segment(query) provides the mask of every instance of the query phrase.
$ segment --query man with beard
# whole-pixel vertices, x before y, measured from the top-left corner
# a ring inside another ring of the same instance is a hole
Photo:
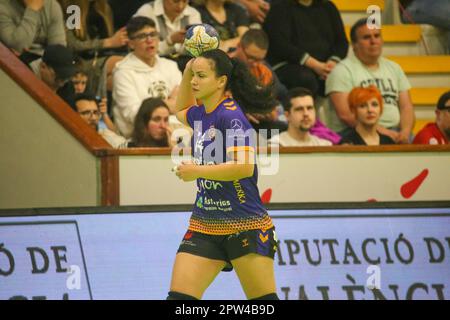
[[[311,134],[310,131],[316,121],[316,109],[315,109],[313,96],[311,91],[305,88],[298,87],[291,89],[288,93],[286,102],[284,103],[285,113],[288,123],[288,130],[278,135],[273,137],[269,140],[271,145],[279,145],[284,147],[305,146],[331,146],[332,142],[320,138]]]
[[[95,96],[89,93],[80,93],[75,98],[75,104],[76,110],[82,119],[92,128],[97,132],[114,148],[125,148],[127,144],[127,140],[123,137],[117,134],[113,131],[107,128],[99,128],[99,122],[102,115],[99,109],[98,102]]]

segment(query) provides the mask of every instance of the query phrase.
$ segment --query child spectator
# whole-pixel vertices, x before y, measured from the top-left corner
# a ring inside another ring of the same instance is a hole
[[[85,93],[83,92],[85,92],[88,80],[88,76],[87,75],[84,71],[78,70],[72,78],[71,80],[74,88],[75,94]]]

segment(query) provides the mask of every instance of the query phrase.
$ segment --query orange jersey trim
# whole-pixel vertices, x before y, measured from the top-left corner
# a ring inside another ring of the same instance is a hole
[[[224,100],[228,99],[228,97],[225,97],[221,99],[213,109],[214,110],[212,110],[209,112],[206,111],[206,105],[205,107],[205,111],[208,115],[209,114],[213,112],[222,104]]]
[[[249,151],[253,152],[256,150],[253,147],[249,146],[234,146],[232,147],[228,147],[226,150],[227,153],[234,152],[245,151]]]
[[[243,221],[243,219],[239,219],[226,221],[204,221],[191,217],[189,226],[189,230],[206,234],[211,235],[226,235],[233,234],[239,232],[251,230],[260,229],[266,230],[271,228],[274,226],[272,220],[268,214],[265,214],[261,217],[252,217]]]

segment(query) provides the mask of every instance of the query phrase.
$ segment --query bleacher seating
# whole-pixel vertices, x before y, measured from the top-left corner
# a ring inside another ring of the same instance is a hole
[[[443,92],[450,90],[450,56],[440,55],[426,55],[426,51],[424,47],[422,33],[430,26],[414,25],[401,25],[403,24],[391,25],[382,25],[382,31],[384,42],[384,47],[383,51],[384,55],[401,65],[412,85],[411,96],[415,108],[416,120],[414,134],[426,123],[434,120],[434,111],[437,100]],[[371,5],[377,5],[383,11],[385,7],[385,0],[360,0],[356,1],[348,0],[333,0],[341,13],[345,25],[348,39],[351,25],[360,18],[367,17],[367,8]]]

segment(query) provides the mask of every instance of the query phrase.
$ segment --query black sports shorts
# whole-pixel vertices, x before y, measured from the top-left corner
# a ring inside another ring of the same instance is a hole
[[[244,231],[229,235],[210,235],[188,230],[184,236],[177,252],[184,252],[203,257],[216,260],[222,260],[228,263],[222,271],[231,271],[233,268],[230,261],[251,253],[254,253],[269,257],[273,259],[277,248],[277,240],[275,232],[275,227],[272,228],[265,231],[259,229]]]

